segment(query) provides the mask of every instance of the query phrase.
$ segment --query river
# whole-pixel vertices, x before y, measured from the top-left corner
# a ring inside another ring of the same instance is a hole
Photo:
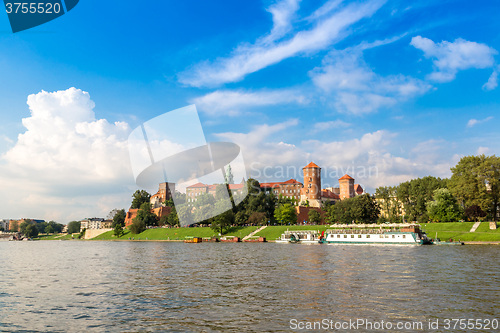
[[[478,320],[500,320],[500,245],[436,246],[401,246],[216,243],[190,244],[167,242],[35,241],[31,242],[0,242],[0,331],[9,332],[259,332],[322,331],[342,331],[361,332],[384,325],[405,325],[398,329],[386,327],[378,331],[423,332],[494,332],[500,329],[460,329],[458,320],[453,330],[451,319]],[[360,326],[345,326],[356,321]]]

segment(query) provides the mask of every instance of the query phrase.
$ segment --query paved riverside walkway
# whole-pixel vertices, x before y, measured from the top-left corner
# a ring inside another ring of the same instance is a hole
[[[249,239],[250,237],[254,236],[254,235],[267,227],[267,225],[265,226],[263,226],[259,228],[253,232],[244,237],[243,240]]]
[[[470,232],[475,232],[479,226],[481,222],[479,221],[480,222],[475,222],[471,229],[470,228]]]

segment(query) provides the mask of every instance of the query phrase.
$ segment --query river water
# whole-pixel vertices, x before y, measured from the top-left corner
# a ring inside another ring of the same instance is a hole
[[[362,332],[367,330],[390,331],[385,325],[406,325],[391,328],[395,332],[495,332],[495,318],[500,321],[500,245],[438,246],[303,245],[299,244],[204,243],[194,244],[155,242],[39,241],[33,242],[0,242],[0,331],[5,332],[279,332],[302,331],[336,331]],[[450,319],[462,319],[491,320],[490,329],[462,329],[455,321],[455,329]],[[360,326],[352,326],[355,320]]]

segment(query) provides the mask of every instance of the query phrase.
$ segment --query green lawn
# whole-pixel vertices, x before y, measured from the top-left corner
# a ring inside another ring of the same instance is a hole
[[[472,222],[451,222],[449,223],[436,223],[422,224],[422,228],[430,238],[436,238],[436,236],[442,240],[447,240],[451,239],[465,241],[500,241],[500,229],[492,230],[489,229],[489,222],[485,222],[481,223],[477,230],[472,233],[469,232],[474,223]]]
[[[436,232],[439,239],[443,240],[447,240],[451,238],[455,240],[470,241],[500,241],[500,229],[494,230],[489,230],[489,225],[486,221],[480,225],[476,232],[468,233],[474,223],[470,222],[457,222],[455,223],[437,223],[421,224],[422,228],[430,238],[436,238]],[[187,237],[199,237],[208,238],[219,235],[208,227],[197,227],[195,228],[163,228],[149,229],[138,235],[132,234],[127,229],[125,234],[119,239],[126,240],[130,239],[139,240],[183,240]],[[312,230],[325,231],[331,227],[328,225],[294,225],[292,226],[269,226],[255,235],[266,237],[267,240],[277,240],[285,230]],[[224,234],[242,238],[258,228],[259,227],[234,227]],[[93,238],[93,240],[116,240],[117,238],[113,235],[113,231],[110,231]]]
[[[187,237],[200,237],[207,238],[218,236],[218,233],[207,227],[197,227],[193,228],[161,228],[149,229],[139,234],[133,234],[129,231],[125,229],[125,234],[121,237],[119,239],[126,240],[134,238],[134,240],[183,240]],[[224,234],[229,235],[237,236],[242,238],[258,228],[259,227],[234,227]],[[91,240],[118,240],[113,234],[113,231],[109,231],[94,238]]]
[[[39,234],[37,238],[34,239],[41,240],[70,240],[72,239],[72,235],[70,234]],[[74,238],[77,239],[78,234],[75,234]]]

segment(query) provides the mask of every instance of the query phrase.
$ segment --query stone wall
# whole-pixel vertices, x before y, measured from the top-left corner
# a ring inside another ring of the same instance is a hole
[[[91,239],[98,236],[99,235],[105,233],[105,232],[113,230],[112,228],[108,228],[104,229],[87,229],[85,232],[84,240],[85,239]]]

